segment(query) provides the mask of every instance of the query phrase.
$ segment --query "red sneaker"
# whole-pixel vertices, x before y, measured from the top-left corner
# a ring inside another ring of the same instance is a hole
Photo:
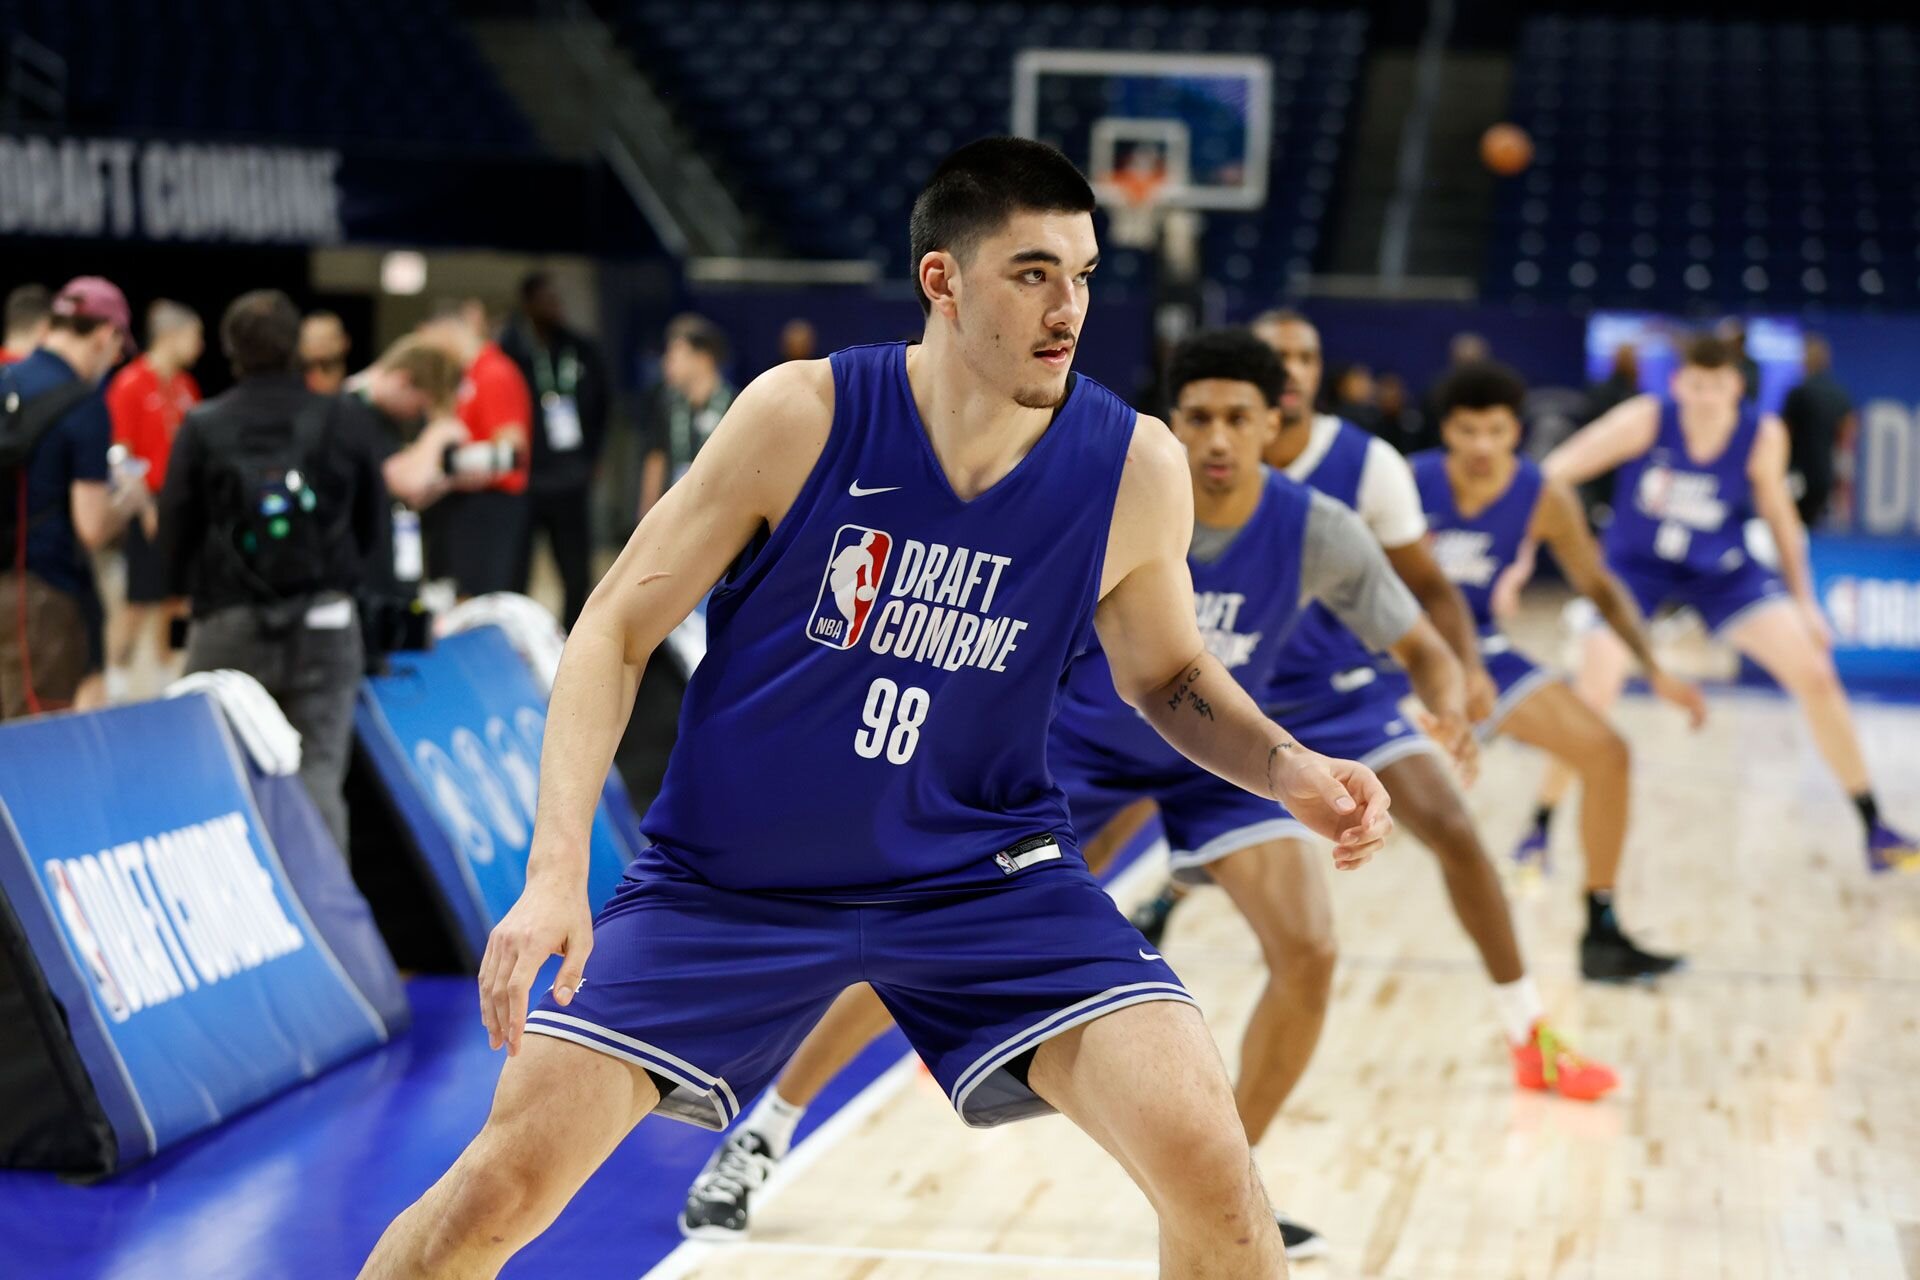
[[[1619,1082],[1615,1073],[1608,1067],[1580,1056],[1545,1023],[1536,1023],[1527,1042],[1511,1049],[1516,1084],[1525,1089],[1556,1092],[1571,1100],[1594,1101],[1616,1088]]]

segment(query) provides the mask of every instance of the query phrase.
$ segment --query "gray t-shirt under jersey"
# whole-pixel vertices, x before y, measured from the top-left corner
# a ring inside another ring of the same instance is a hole
[[[1380,652],[1403,638],[1419,617],[1419,605],[1387,560],[1383,549],[1365,522],[1351,509],[1324,494],[1314,493],[1305,526],[1301,585],[1302,601],[1319,600],[1368,647]],[[1221,556],[1241,530],[1218,528],[1196,523],[1190,549],[1191,558],[1205,564]]]

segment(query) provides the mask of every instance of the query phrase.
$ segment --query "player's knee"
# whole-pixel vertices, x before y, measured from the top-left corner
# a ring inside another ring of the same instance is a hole
[[[447,1203],[429,1252],[453,1253],[457,1250],[518,1245],[537,1231],[543,1220],[544,1207],[553,1190],[547,1170],[537,1161],[515,1158],[497,1150],[471,1162],[462,1175]]]
[[[1631,754],[1626,738],[1610,726],[1602,724],[1597,731],[1585,736],[1578,744],[1572,762],[1583,776],[1588,778],[1624,776],[1631,768]]]
[[[1339,951],[1336,937],[1330,928],[1309,930],[1270,939],[1263,938],[1263,947],[1269,967],[1275,977],[1283,979],[1288,990],[1288,999],[1311,1000],[1324,1004],[1329,996]]]
[[[1223,1211],[1258,1200],[1250,1151],[1238,1120],[1230,1111],[1205,1123],[1187,1124],[1160,1149],[1165,1153],[1153,1172],[1151,1194],[1160,1213],[1193,1224],[1207,1218],[1218,1218]]]

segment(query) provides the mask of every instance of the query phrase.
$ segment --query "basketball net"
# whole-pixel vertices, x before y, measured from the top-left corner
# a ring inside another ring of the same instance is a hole
[[[1109,231],[1111,239],[1119,247],[1138,250],[1158,249],[1162,197],[1167,181],[1165,170],[1124,166],[1109,173],[1103,185],[1119,198],[1109,211]]]

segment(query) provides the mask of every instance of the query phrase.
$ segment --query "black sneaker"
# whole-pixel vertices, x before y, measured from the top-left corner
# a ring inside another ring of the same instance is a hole
[[[1153,948],[1159,947],[1172,913],[1182,899],[1175,895],[1173,881],[1168,881],[1156,897],[1135,910],[1128,918]]]
[[[749,1231],[749,1195],[763,1185],[778,1162],[758,1133],[743,1130],[731,1136],[716,1152],[693,1183],[678,1223],[682,1235],[689,1239],[742,1241]]]
[[[1587,980],[1605,982],[1625,982],[1660,977],[1682,968],[1685,963],[1684,957],[1658,954],[1643,950],[1618,929],[1604,932],[1588,932],[1581,941],[1581,970]]]
[[[1289,1261],[1302,1261],[1323,1256],[1327,1250],[1324,1239],[1315,1231],[1276,1213],[1275,1220],[1280,1230],[1285,1248],[1285,1254]]]

